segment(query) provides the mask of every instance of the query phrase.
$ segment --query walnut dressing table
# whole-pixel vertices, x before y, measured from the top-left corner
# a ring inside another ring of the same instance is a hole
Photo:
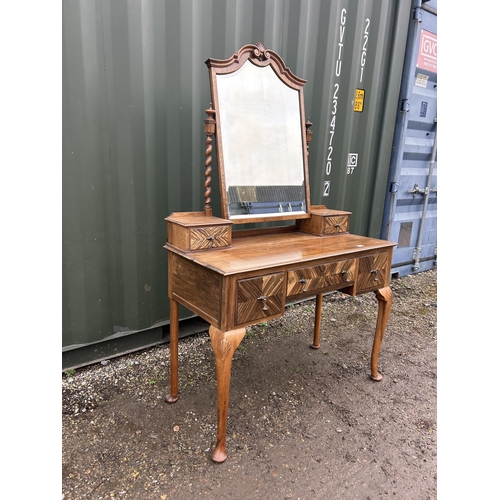
[[[322,300],[323,294],[338,290],[351,295],[374,291],[379,307],[371,358],[371,378],[376,381],[383,379],[378,370],[378,357],[391,306],[390,273],[394,243],[348,233],[350,212],[309,205],[308,146],[312,137],[311,124],[304,116],[303,89],[305,81],[295,76],[276,53],[259,44],[245,46],[227,60],[206,60],[209,71],[213,106],[206,110],[205,205],[203,211],[174,213],[167,217],[168,282],[170,303],[170,393],[165,400],[171,404],[178,400],[178,342],[179,304],[183,305],[207,321],[216,361],[218,407],[217,442],[211,456],[216,463],[226,461],[226,436],[232,356],[245,334],[245,327],[285,315],[285,303],[299,298],[316,297],[316,308],[312,348],[319,348]],[[222,218],[212,215],[211,203],[212,139],[216,135]],[[295,219],[295,225],[254,229],[233,230],[235,224],[254,223]]]

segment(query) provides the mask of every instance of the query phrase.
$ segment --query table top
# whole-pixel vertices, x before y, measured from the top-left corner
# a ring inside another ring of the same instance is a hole
[[[168,243],[164,247],[202,266],[214,270],[223,275],[230,275],[250,271],[307,262],[325,258],[360,255],[371,251],[394,247],[396,243],[383,240],[346,233],[326,236],[318,236],[297,231],[293,232],[249,236],[233,238],[231,247],[200,251],[184,251]]]

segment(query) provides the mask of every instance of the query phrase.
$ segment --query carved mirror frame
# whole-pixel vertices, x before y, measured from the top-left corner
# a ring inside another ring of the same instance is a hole
[[[312,137],[311,122],[305,120],[303,88],[306,81],[293,74],[277,53],[259,43],[245,45],[228,59],[222,60],[210,58],[205,63],[209,69],[212,104],[206,111],[205,130],[207,137],[205,197],[205,213],[211,213],[210,197],[212,134],[216,134],[217,154],[222,217],[237,224],[308,218],[310,214],[310,195],[308,169],[308,145]],[[298,187],[302,179],[303,186]],[[263,177],[258,181],[258,174]]]

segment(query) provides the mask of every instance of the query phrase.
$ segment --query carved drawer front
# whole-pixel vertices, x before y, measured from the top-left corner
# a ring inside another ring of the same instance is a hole
[[[359,259],[358,275],[357,292],[360,293],[364,291],[373,290],[388,286],[388,271],[389,261],[387,252],[379,254],[363,257]]]
[[[313,206],[311,209],[311,214],[310,218],[302,219],[298,220],[299,230],[306,233],[320,235],[320,236],[344,233],[348,232],[350,216],[351,212],[327,209],[325,206]]]
[[[325,234],[332,234],[343,233],[348,231],[349,221],[349,215],[344,215],[342,216],[331,216],[325,218]]]
[[[193,228],[190,229],[190,249],[195,250],[224,247],[230,245],[230,228],[226,226],[219,227],[215,226],[211,227]]]
[[[284,272],[240,280],[237,281],[237,294],[236,325],[242,324],[277,315],[282,315],[284,311],[285,298],[284,297]]]
[[[354,281],[355,265],[355,259],[349,259],[331,263],[312,266],[288,271],[287,286],[287,296],[299,295],[307,292],[311,293],[318,292],[325,288],[336,287],[341,288],[345,285],[352,285]]]

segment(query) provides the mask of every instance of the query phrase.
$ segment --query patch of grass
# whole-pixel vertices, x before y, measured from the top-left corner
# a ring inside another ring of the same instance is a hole
[[[157,374],[156,373],[152,380],[149,381],[149,385],[155,386],[159,381],[161,381],[165,380],[165,377],[161,375]]]
[[[257,333],[255,331],[253,327],[252,328],[248,328],[245,335],[245,338],[248,339],[257,337]]]

